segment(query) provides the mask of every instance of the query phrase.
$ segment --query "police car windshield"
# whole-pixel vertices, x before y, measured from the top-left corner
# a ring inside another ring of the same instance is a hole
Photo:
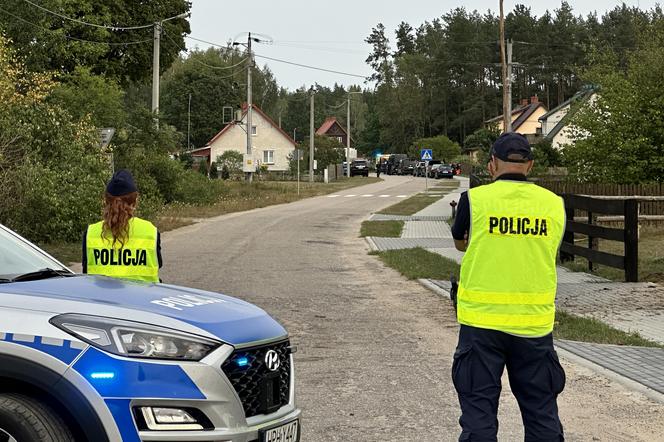
[[[6,282],[17,276],[40,271],[46,269],[68,272],[61,264],[45,255],[45,254],[35,247],[16,236],[11,232],[0,226],[0,282]],[[58,276],[54,271],[50,276]]]

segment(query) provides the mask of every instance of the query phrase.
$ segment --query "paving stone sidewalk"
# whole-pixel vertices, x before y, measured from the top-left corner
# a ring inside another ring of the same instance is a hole
[[[556,346],[570,352],[591,362],[621,375],[647,387],[659,393],[664,394],[664,349],[610,345],[590,344],[564,340],[556,340]]]

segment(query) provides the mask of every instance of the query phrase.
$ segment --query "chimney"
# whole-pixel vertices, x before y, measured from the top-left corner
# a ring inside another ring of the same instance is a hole
[[[521,99],[520,105],[523,106],[527,106],[528,104],[528,99]]]
[[[539,102],[538,97],[539,96],[535,95],[531,97],[530,102],[532,104],[537,104]]]

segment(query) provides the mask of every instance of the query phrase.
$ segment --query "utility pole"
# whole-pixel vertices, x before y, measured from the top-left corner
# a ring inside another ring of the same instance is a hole
[[[506,42],[507,68],[507,107],[508,123],[506,127],[506,132],[512,132],[512,92],[513,64],[512,60],[513,54],[513,43],[511,39]]]
[[[314,128],[314,90],[313,85],[310,90],[310,147],[309,170],[309,181],[314,182]]]
[[[191,148],[190,138],[191,124],[191,93],[189,93],[188,100],[188,121],[187,142],[187,150],[188,152]]]
[[[504,132],[511,132],[512,128],[511,121],[511,103],[510,84],[511,80],[509,76],[511,70],[509,66],[511,63],[511,44],[509,51],[509,62],[506,54],[505,33],[504,2],[504,0],[500,0],[500,20],[499,24],[500,34],[500,49],[503,83],[503,126]]]
[[[351,128],[350,124],[351,116],[351,94],[358,94],[363,93],[359,91],[351,92],[350,89],[348,93],[347,116],[347,145],[346,154],[347,172],[347,176],[350,177],[350,159],[351,137]]]
[[[350,128],[351,106],[351,96],[349,91],[347,103],[347,128],[346,153],[347,177],[350,177]]]
[[[253,65],[252,42],[251,32],[249,33],[247,46],[248,50],[247,84],[247,126],[246,130],[247,136],[247,149],[246,153],[248,158],[252,160],[252,112],[252,69]],[[253,173],[249,172],[247,175],[247,180],[251,183],[252,181]]]
[[[158,130],[159,125],[158,115],[159,105],[160,79],[160,48],[161,22],[155,22],[153,32],[154,43],[153,44],[153,70],[152,93],[152,112],[155,116],[155,123]]]
[[[297,158],[297,191],[298,197],[300,194],[300,169],[301,151],[297,145],[297,142],[295,141],[296,137],[296,132],[297,128],[293,128],[293,139],[296,143],[296,147],[295,151]]]

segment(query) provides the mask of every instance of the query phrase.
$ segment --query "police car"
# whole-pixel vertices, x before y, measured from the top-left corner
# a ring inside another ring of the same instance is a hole
[[[246,302],[220,294],[163,284],[138,283],[104,277],[76,275],[52,257],[0,224],[0,442],[126,441],[186,441],[297,442],[300,437],[300,411],[295,404],[293,351],[284,328],[262,310]]]

